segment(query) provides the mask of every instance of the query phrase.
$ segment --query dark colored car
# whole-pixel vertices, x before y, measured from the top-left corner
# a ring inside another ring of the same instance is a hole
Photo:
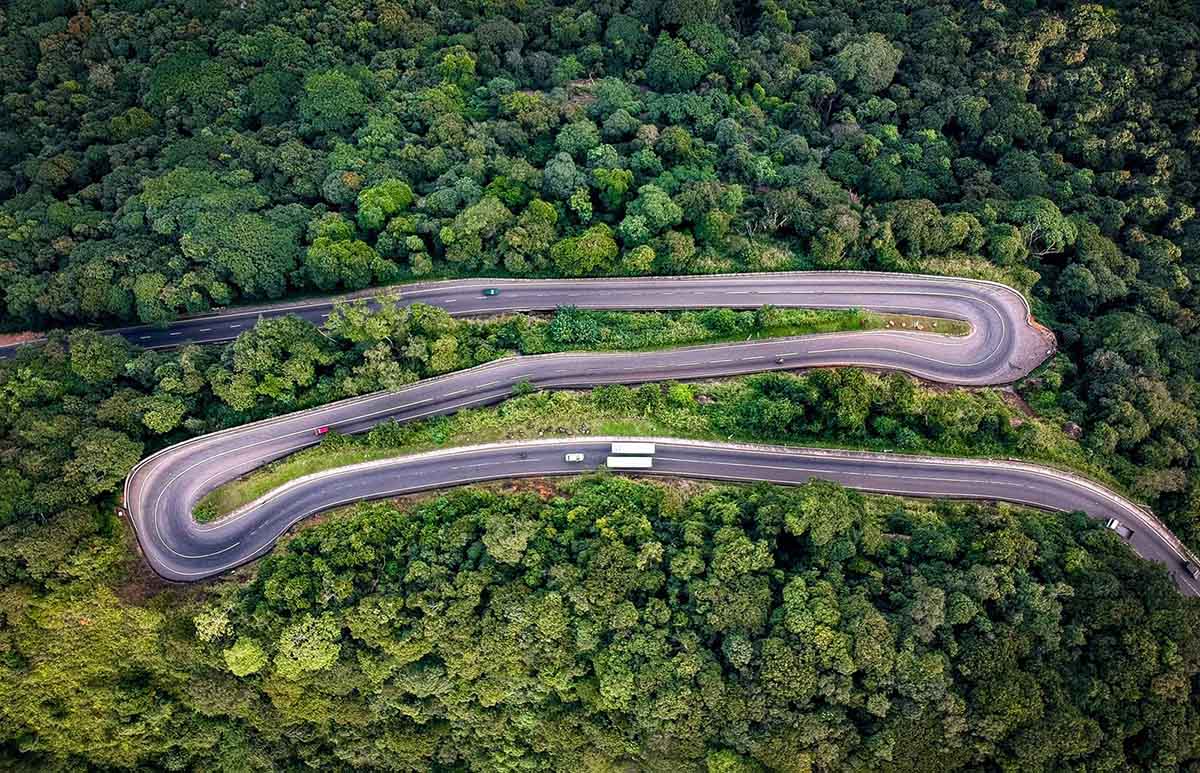
[[[487,288],[482,291],[482,296],[490,297],[498,295],[500,291],[496,288]]]
[[[1193,579],[1200,580],[1200,566],[1198,566],[1194,563],[1190,561],[1185,561],[1183,565],[1184,569]]]

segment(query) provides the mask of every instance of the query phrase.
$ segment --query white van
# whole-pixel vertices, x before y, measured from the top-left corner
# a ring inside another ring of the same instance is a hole
[[[1111,518],[1106,523],[1107,527],[1115,532],[1123,539],[1128,539],[1134,534],[1133,530],[1123,524],[1115,518]]]

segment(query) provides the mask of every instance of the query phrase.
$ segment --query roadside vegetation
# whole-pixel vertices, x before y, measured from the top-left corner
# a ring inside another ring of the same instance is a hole
[[[306,2],[200,0],[33,0],[5,5],[0,24],[0,331],[159,321],[237,303],[257,303],[434,276],[596,276],[858,268],[976,276],[1008,282],[1030,296],[1037,316],[1058,335],[1063,360],[1030,402],[1079,428],[1082,443],[1125,469],[1156,508],[1190,521],[1200,513],[1200,199],[1200,67],[1194,55],[1200,29],[1193,3],[1121,0],[1048,4],[730,0],[530,0],[526,3]],[[112,446],[122,462],[132,447],[310,403],[311,374],[344,371],[313,398],[328,399],[432,369],[443,373],[475,356],[438,334],[421,332],[401,366],[371,338],[368,364],[336,364],[315,331],[285,328],[243,345],[237,356],[142,359],[132,373],[137,407],[110,405]],[[23,463],[8,488],[40,489],[88,430],[48,431],[52,450]],[[211,370],[230,411],[189,404]],[[9,400],[27,404],[30,393],[74,392],[48,373],[50,385],[18,383]],[[60,495],[20,510],[53,520],[73,498]],[[103,488],[104,469],[70,474],[73,489]],[[143,440],[124,428],[141,414],[154,426]]]
[[[89,505],[118,492],[126,474],[141,456],[190,436],[378,390],[398,388],[424,378],[514,355],[588,349],[649,349],[769,336],[919,325],[930,334],[964,332],[965,324],[946,320],[882,316],[855,310],[808,310],[765,307],[749,311],[723,309],[653,313],[599,312],[566,307],[549,316],[513,315],[495,319],[455,319],[440,307],[387,304],[370,311],[364,303],[339,305],[321,328],[297,317],[267,318],[229,344],[188,346],[167,353],[139,349],[123,339],[84,329],[53,334],[44,346],[21,350],[14,359],[0,362],[0,462],[0,526]]]
[[[883,376],[855,369],[817,370],[805,375],[771,373],[713,382],[603,386],[590,391],[544,392],[514,396],[502,404],[406,424],[389,421],[360,436],[328,434],[319,445],[284,458],[213,490],[198,504],[193,515],[202,522],[216,519],[298,477],[327,469],[436,448],[502,440],[582,435],[657,435],[712,440],[732,440],[957,456],[1014,457],[1074,470],[1121,488],[1106,465],[1054,424],[1025,414],[998,390],[950,390],[923,386],[910,377],[897,374]]]
[[[920,316],[881,314],[856,309],[840,310],[791,309],[767,306],[754,310],[713,309],[677,312],[626,312],[596,311],[567,307],[558,309],[549,323],[542,325],[523,322],[517,349],[524,354],[579,350],[646,350],[677,346],[860,330],[889,329],[918,331],[947,335],[967,335],[971,327],[964,321]]]

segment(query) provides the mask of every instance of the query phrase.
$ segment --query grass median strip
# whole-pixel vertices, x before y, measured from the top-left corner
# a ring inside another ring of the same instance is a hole
[[[667,347],[861,330],[865,331],[887,329],[949,335],[965,335],[971,331],[967,322],[933,317],[883,314],[855,309],[832,310],[783,308],[767,306],[751,311],[740,311],[724,308],[695,311],[650,312],[601,311],[562,307],[548,320],[519,315],[519,351],[525,355],[567,351],[643,351]],[[503,327],[509,319],[477,322],[483,326]]]
[[[1022,415],[996,391],[932,390],[903,375],[880,376],[851,368],[805,374],[770,373],[712,382],[647,384],[638,387],[608,386],[578,392],[542,392],[514,397],[499,405],[407,424],[388,422],[361,436],[328,435],[322,444],[280,460],[215,489],[198,504],[193,515],[202,522],[217,519],[298,477],[337,467],[434,449],[494,441],[585,435],[669,436],[706,440],[731,440],[971,457],[1015,457],[1074,470],[1115,486],[1119,484],[1086,450],[1048,422]]]

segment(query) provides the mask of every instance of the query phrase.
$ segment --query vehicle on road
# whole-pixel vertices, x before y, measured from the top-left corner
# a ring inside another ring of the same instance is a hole
[[[564,461],[570,463],[578,463],[584,461],[584,454],[575,452],[565,454]]]
[[[1123,524],[1119,520],[1112,518],[1105,523],[1107,527],[1115,532],[1123,539],[1127,540],[1134,534],[1133,530]]]
[[[606,460],[606,466],[611,469],[650,469],[653,465],[653,461],[652,457],[646,456],[608,456]]]
[[[482,295],[486,297],[491,297],[499,295],[499,289],[495,288],[486,288],[482,290]]]
[[[611,454],[616,455],[641,456],[653,456],[655,453],[655,443],[627,442],[615,442],[611,444]]]
[[[321,436],[327,434],[329,430],[329,426],[322,426],[314,429],[312,433],[316,436]]]
[[[1191,561],[1185,561],[1183,565],[1185,571],[1195,580],[1200,580],[1200,566],[1199,566]]]
[[[785,360],[784,361],[784,357],[780,356],[775,358],[775,362],[778,364],[783,364]]]

